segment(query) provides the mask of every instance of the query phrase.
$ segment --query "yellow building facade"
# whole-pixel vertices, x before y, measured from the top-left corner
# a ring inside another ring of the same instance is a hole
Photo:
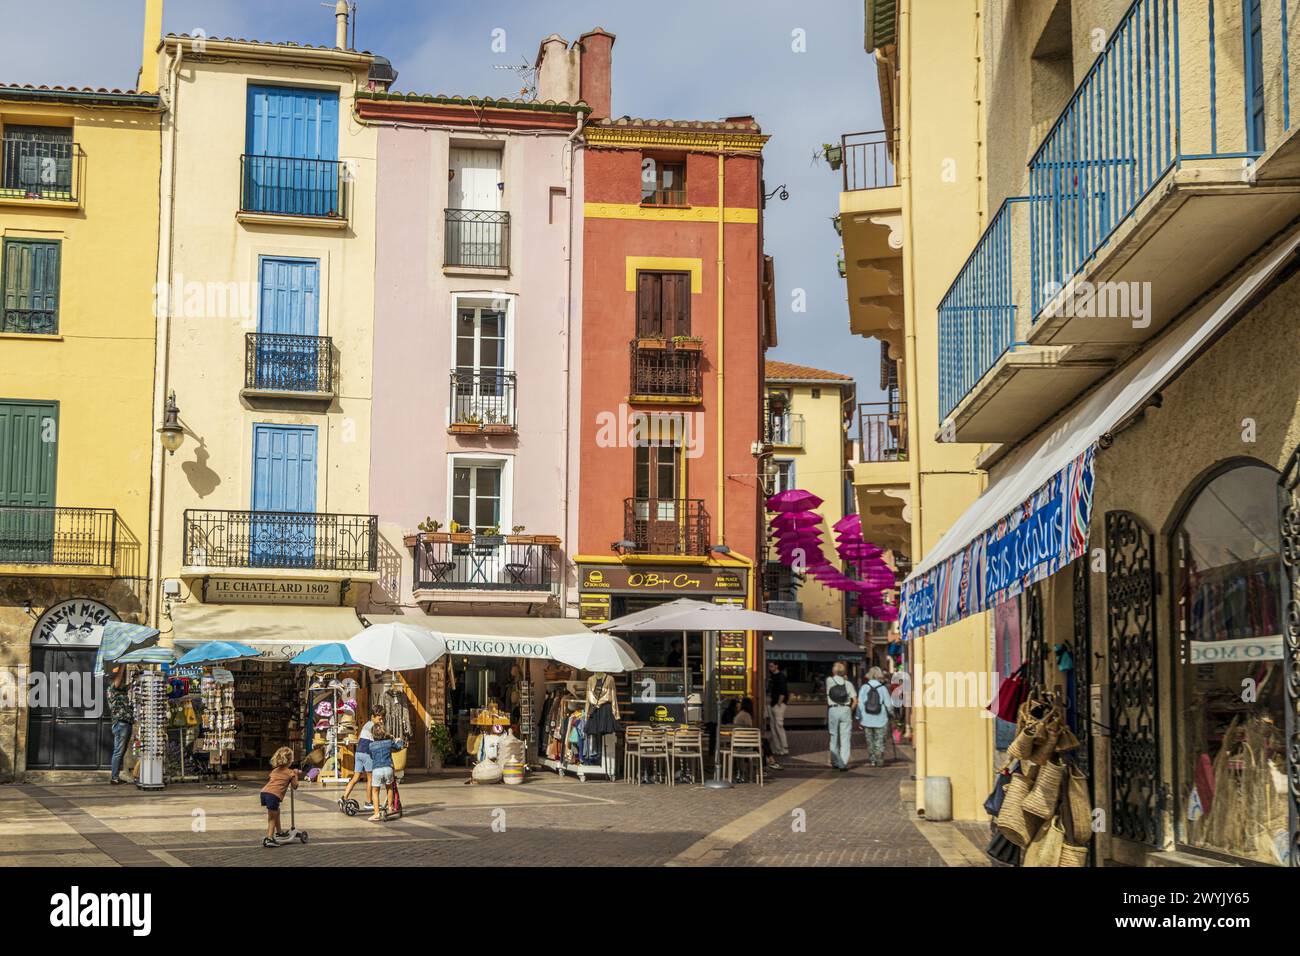
[[[160,100],[152,93],[10,86],[0,88],[0,242],[4,301],[0,321],[0,680],[12,697],[0,711],[0,781],[34,771],[107,768],[112,744],[97,718],[65,719],[51,707],[29,708],[25,689],[32,674],[75,670],[95,655],[87,639],[89,628],[113,620],[142,623],[148,618],[149,512],[155,317],[153,287],[157,245]]]
[[[981,184],[983,112],[978,97],[954,96],[953,90],[976,90],[983,80],[973,53],[980,43],[979,3],[866,0],[866,48],[876,61],[884,129],[843,136],[839,149],[843,180],[838,223],[843,240],[850,331],[882,342],[882,381],[886,402],[859,408],[860,450],[852,475],[865,539],[894,550],[898,569],[904,572],[934,544],[983,489],[983,475],[974,467],[978,449],[946,442],[936,397],[940,362],[935,311],[983,226],[984,200]],[[904,657],[911,681],[909,726],[916,754],[916,807],[924,813],[926,777],[948,778],[952,788],[952,813],[957,820],[979,818],[993,758],[992,722],[980,718],[986,700],[967,689],[987,685],[992,666],[986,617],[978,614],[936,635],[909,642]]]
[[[771,490],[775,492],[795,488],[808,490],[824,500],[817,510],[823,516],[827,531],[853,507],[847,496],[848,477],[846,424],[853,410],[856,391],[853,379],[849,375],[772,360],[766,361],[766,396],[768,416],[768,442],[772,445],[771,470]],[[768,582],[767,611],[846,631],[844,593],[827,588],[811,579]],[[852,641],[857,634],[846,634]]]

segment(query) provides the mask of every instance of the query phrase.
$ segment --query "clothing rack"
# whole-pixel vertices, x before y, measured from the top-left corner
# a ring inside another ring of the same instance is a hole
[[[615,763],[616,747],[608,744],[612,734],[589,738],[597,741],[596,745],[600,750],[600,760],[595,765],[567,760],[568,746],[567,729],[561,739],[560,759],[547,757],[544,750],[539,750],[539,758],[543,767],[555,770],[560,777],[572,772],[582,783],[589,777],[616,778]],[[566,702],[568,713],[566,717],[566,728],[569,717],[576,711],[585,709],[587,705],[586,694],[586,681],[546,681],[546,687],[563,687],[565,692],[572,695]]]

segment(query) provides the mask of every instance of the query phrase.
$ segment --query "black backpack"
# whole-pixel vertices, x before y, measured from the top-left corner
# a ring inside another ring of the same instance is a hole
[[[828,697],[835,705],[844,705],[848,703],[850,699],[850,695],[845,684],[836,682],[832,684],[828,690]]]
[[[882,701],[880,693],[881,687],[877,684],[868,685],[868,692],[865,699],[864,706],[865,713],[873,715],[881,713],[882,709]]]

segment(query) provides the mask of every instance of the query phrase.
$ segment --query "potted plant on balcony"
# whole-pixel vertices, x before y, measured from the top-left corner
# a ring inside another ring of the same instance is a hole
[[[650,350],[662,350],[667,348],[667,341],[663,335],[659,334],[643,335],[637,337],[636,342],[637,349]]]
[[[843,250],[840,250],[837,254],[837,267],[838,273],[841,278],[846,278],[847,272],[846,263]]]
[[[550,535],[533,535],[533,543],[538,545],[553,546],[560,546],[561,540],[558,536]]]
[[[454,749],[452,740],[447,726],[442,721],[433,721],[430,727],[430,770],[434,772],[441,772],[445,761],[452,754]]]
[[[482,417],[476,413],[473,413],[462,416],[458,421],[453,421],[449,427],[449,431],[454,434],[476,434],[482,429]]]
[[[443,526],[441,522],[430,517],[426,517],[425,521],[418,524],[418,528],[424,541],[442,543],[446,543],[450,541],[450,534],[441,531]]]
[[[507,421],[504,413],[489,410],[485,414],[485,419],[483,429],[486,434],[492,434],[496,435],[509,434],[514,431],[514,427]]]
[[[701,351],[703,347],[703,340],[701,337],[692,335],[674,335],[671,341],[675,350],[690,351]]]
[[[483,533],[475,535],[475,543],[482,546],[488,546],[492,547],[499,546],[503,543],[504,539],[498,526],[494,525],[485,529]]]
[[[828,143],[822,143],[822,154],[828,164],[832,170],[839,170],[842,165],[842,147]]]
[[[512,527],[512,533],[506,537],[506,543],[513,545],[523,545],[535,543],[536,536],[525,534],[525,526],[521,525],[516,525]]]
[[[473,537],[473,532],[469,529],[463,529],[457,522],[453,520],[450,525],[450,541],[454,544],[468,544],[472,543]]]

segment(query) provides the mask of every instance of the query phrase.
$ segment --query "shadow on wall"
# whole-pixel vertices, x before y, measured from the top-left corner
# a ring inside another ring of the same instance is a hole
[[[221,482],[219,475],[207,465],[211,455],[206,448],[206,444],[201,438],[194,450],[194,460],[182,463],[182,470],[195,493],[201,498],[205,498],[214,492]]]

